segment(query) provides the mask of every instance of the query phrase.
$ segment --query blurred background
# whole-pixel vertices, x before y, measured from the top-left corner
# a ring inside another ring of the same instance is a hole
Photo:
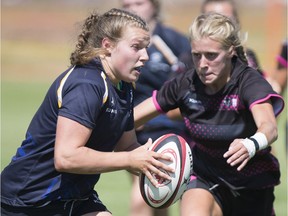
[[[111,8],[120,6],[118,0],[112,0],[106,1],[98,0],[1,0],[1,7],[1,170],[9,163],[17,148],[22,142],[28,125],[33,115],[39,106],[49,86],[54,79],[69,66],[69,57],[74,48],[77,35],[80,31],[81,22],[88,16],[89,12],[95,10],[102,13]],[[256,52],[263,70],[269,75],[276,67],[276,56],[280,51],[280,45],[287,36],[287,0],[251,0],[247,1],[235,0],[239,8],[240,20],[243,32],[248,32],[248,40],[246,44]],[[103,201],[114,214],[122,216],[128,214],[130,183],[129,175],[124,171],[102,175],[97,189]],[[199,13],[202,0],[162,0],[162,18],[163,22],[185,34],[193,20]],[[276,214],[282,216],[287,216],[287,156],[285,148],[285,120],[287,116],[287,106],[278,118],[279,132],[279,138],[273,145],[275,155],[279,158],[282,172],[281,183],[276,189]],[[178,203],[171,208],[171,216],[178,215]],[[287,104],[287,93],[283,93]]]

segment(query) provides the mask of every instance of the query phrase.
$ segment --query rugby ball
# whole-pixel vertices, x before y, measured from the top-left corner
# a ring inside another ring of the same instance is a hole
[[[152,173],[152,175],[158,182],[159,187],[154,187],[148,178],[143,174],[140,175],[140,188],[141,194],[144,200],[150,207],[155,208],[166,208],[175,203],[182,195],[186,189],[189,182],[190,177],[193,167],[193,163],[191,150],[185,139],[178,135],[174,134],[167,134],[160,137],[150,146],[149,150],[168,155],[174,160],[172,161],[166,161],[162,160],[162,162],[174,168],[175,172],[173,173],[167,172],[163,170],[162,171],[167,173],[171,178],[171,180],[167,180],[160,177]]]

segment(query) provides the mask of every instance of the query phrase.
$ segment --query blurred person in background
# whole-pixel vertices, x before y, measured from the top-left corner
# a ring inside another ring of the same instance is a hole
[[[286,93],[286,100],[287,98],[287,92],[284,91],[287,90],[287,83],[288,69],[288,62],[287,57],[288,53],[287,48],[288,39],[286,38],[281,44],[279,53],[276,58],[277,64],[275,72],[274,70],[273,78],[275,79],[279,86],[279,91],[283,96]],[[286,155],[288,152],[288,122],[287,115],[285,116],[286,120],[285,131]]]
[[[186,68],[191,67],[192,59],[190,58],[190,62],[186,60],[186,65],[181,62],[181,59],[191,55],[191,50],[189,41],[187,37],[174,29],[163,24],[160,19],[161,1],[159,0],[120,0],[121,7],[126,10],[131,11],[143,18],[148,23],[151,37],[151,43],[148,48],[149,61],[147,61],[141,71],[141,75],[136,83],[135,94],[135,105],[140,103],[152,95],[153,90],[159,90],[166,81],[177,74],[186,70]],[[154,141],[161,136],[168,133],[175,133],[187,139],[187,133],[188,133],[182,118],[178,121],[171,120],[164,114],[148,122],[136,130],[138,142],[143,144],[146,143],[148,138],[150,138]],[[130,216],[150,216],[154,215],[161,216],[167,216],[169,211],[166,209],[153,209],[145,203],[141,195],[139,187],[139,178],[136,176],[132,176],[133,180],[131,195],[131,199]],[[173,55],[169,57],[159,46],[159,42],[165,45]]]
[[[287,57],[288,53],[287,48],[288,39],[285,39],[281,44],[280,50],[279,53],[276,58],[277,64],[276,69],[274,72],[273,77],[277,82],[279,85],[279,93],[284,94],[284,92],[287,86],[287,76],[288,70],[287,72],[288,64]]]
[[[101,201],[94,189],[102,173],[120,170],[128,170],[135,174],[142,172],[150,179],[153,185],[157,186],[157,181],[153,178],[151,173],[155,173],[166,179],[171,179],[165,172],[160,171],[161,167],[168,172],[172,171],[170,167],[159,161],[159,159],[172,160],[168,157],[146,149],[153,143],[149,140],[143,147],[138,143],[134,129],[133,106],[133,82],[137,81],[140,73],[140,69],[149,58],[146,50],[151,40],[146,22],[136,15],[120,9],[113,9],[101,15],[93,12],[87,17],[82,27],[82,31],[79,35],[75,50],[70,57],[71,67],[57,77],[49,89],[41,105],[31,121],[26,133],[26,138],[18,149],[11,162],[1,173],[1,216],[46,216],[89,215],[108,216],[112,215]]]

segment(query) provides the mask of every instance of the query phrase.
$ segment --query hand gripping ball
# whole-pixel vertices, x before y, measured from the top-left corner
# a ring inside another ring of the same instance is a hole
[[[175,172],[173,173],[166,173],[173,179],[167,180],[162,178],[152,173],[152,175],[158,182],[159,186],[158,188],[154,187],[148,178],[143,174],[140,175],[140,188],[141,194],[146,203],[150,206],[154,208],[166,208],[175,203],[182,195],[186,189],[189,182],[190,176],[193,169],[193,163],[191,150],[185,139],[178,135],[174,134],[167,134],[158,138],[151,146],[149,150],[169,155],[174,161],[161,161],[174,168]],[[167,171],[161,170],[165,173]]]

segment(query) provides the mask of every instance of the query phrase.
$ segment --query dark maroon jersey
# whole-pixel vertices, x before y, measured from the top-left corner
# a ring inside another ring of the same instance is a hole
[[[176,77],[168,82],[158,91],[154,91],[153,96],[153,100],[157,109],[161,112],[166,112],[172,109],[179,107],[184,118],[194,144],[193,150],[194,170],[199,176],[212,178],[221,183],[223,180],[237,187],[258,188],[268,187],[279,183],[279,178],[280,174],[278,160],[270,153],[271,147],[260,151],[250,160],[244,169],[240,172],[235,169],[238,167],[231,167],[223,156],[231,143],[236,138],[244,138],[249,137],[256,133],[257,128],[251,113],[251,107],[256,104],[271,100],[276,117],[283,110],[284,104],[282,97],[275,92],[267,81],[255,70],[243,64],[236,57],[232,59],[234,65],[230,80],[220,91],[213,95],[209,95],[205,93],[203,84],[198,77],[195,70],[191,70]]]

